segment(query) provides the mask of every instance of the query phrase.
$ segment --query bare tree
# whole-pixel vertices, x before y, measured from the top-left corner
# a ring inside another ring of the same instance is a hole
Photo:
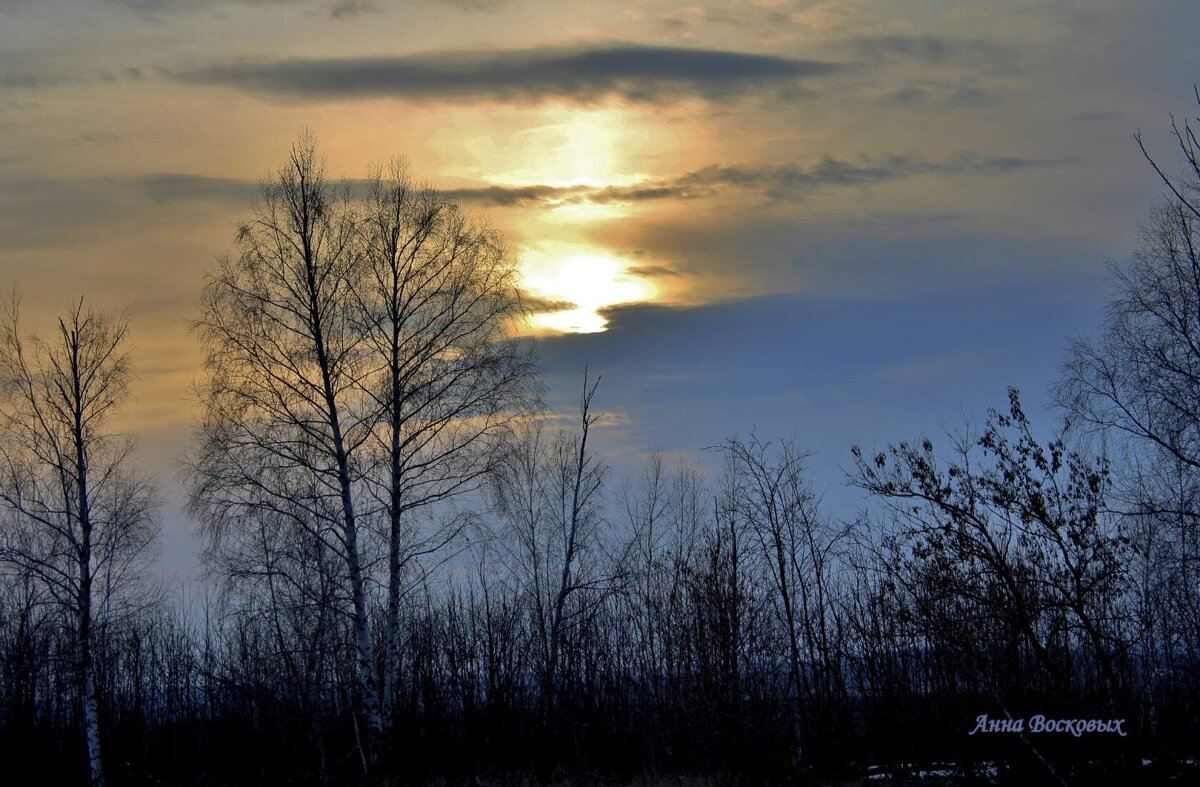
[[[614,580],[611,562],[605,559],[602,529],[604,522],[601,496],[607,470],[589,445],[590,434],[599,416],[592,412],[591,405],[599,380],[589,382],[586,372],[580,402],[578,428],[547,434],[543,418],[521,423],[507,449],[499,456],[491,487],[495,508],[505,524],[508,545],[532,615],[538,665],[539,705],[543,724],[557,699],[563,653],[569,641],[571,625],[599,602]]]
[[[1185,560],[1195,561],[1198,508],[1192,503],[1200,493],[1200,146],[1190,123],[1171,124],[1185,167],[1180,177],[1172,177],[1150,156],[1139,133],[1136,138],[1140,148],[1168,190],[1141,225],[1140,244],[1128,264],[1113,267],[1115,289],[1100,335],[1094,340],[1078,339],[1069,344],[1057,398],[1074,419],[1103,433],[1128,454],[1121,492],[1131,513],[1158,517],[1177,531]]]
[[[358,238],[366,270],[354,295],[358,300],[365,346],[371,350],[376,368],[363,385],[380,412],[380,427],[373,431],[373,447],[380,469],[376,483],[388,517],[388,582],[383,699],[385,724],[391,725],[400,657],[400,607],[409,562],[440,549],[458,533],[465,518],[444,515],[430,534],[417,532],[414,515],[479,489],[499,437],[530,400],[534,370],[531,352],[512,338],[511,327],[525,314],[516,286],[516,268],[498,232],[471,222],[456,205],[428,188],[413,187],[402,162],[395,160],[374,175],[358,226]]]
[[[793,692],[797,761],[801,760],[802,729],[810,721],[806,716],[828,711],[835,692],[840,691],[841,671],[833,627],[833,567],[837,549],[847,536],[847,529],[833,526],[820,517],[819,503],[808,482],[803,465],[809,455],[799,450],[793,442],[785,441],[777,448],[753,436],[748,442],[731,437],[721,448],[731,466],[733,499],[759,546],[763,566],[775,591],[775,599],[787,644],[789,681]],[[828,720],[823,718],[817,727],[827,726]]]
[[[853,483],[880,497],[902,524],[901,534],[911,545],[910,557],[946,594],[978,604],[1028,646],[1059,692],[1074,673],[1072,653],[1081,650],[1089,654],[1110,701],[1119,700],[1125,644],[1115,624],[1126,585],[1124,539],[1105,501],[1112,481],[1107,460],[1069,449],[1061,435],[1044,444],[1036,439],[1015,390],[1010,388],[1008,412],[992,411],[983,434],[974,439],[957,438],[953,458],[942,468],[928,439],[917,445],[902,443],[869,459],[856,448]],[[1062,647],[1062,632],[1074,632],[1083,648]]]
[[[51,597],[71,614],[74,624],[76,678],[83,719],[90,777],[95,786],[104,783],[93,645],[96,621],[132,580],[155,535],[152,516],[153,500],[149,487],[128,466],[133,442],[109,431],[110,419],[126,400],[130,376],[126,321],[85,309],[82,298],[59,320],[53,341],[22,338],[15,292],[0,318],[0,496],[4,516],[0,558],[12,563],[42,584]]]
[[[671,512],[670,492],[662,455],[656,451],[649,458],[636,488],[627,482],[622,490],[621,502],[629,532],[629,562],[632,566],[634,592],[626,594],[631,607],[629,615],[632,641],[636,649],[640,680],[648,695],[659,696],[663,689],[657,667],[667,655],[663,641],[665,633],[659,625],[664,604],[669,603],[677,583],[669,572],[677,567],[662,559],[662,551],[670,546],[667,519]]]
[[[345,562],[355,644],[357,685],[368,730],[367,765],[377,756],[383,730],[361,536],[364,446],[370,441],[378,407],[362,389],[371,365],[358,324],[353,290],[360,286],[362,269],[355,222],[347,192],[340,193],[327,183],[314,140],[306,135],[293,148],[289,161],[264,188],[253,218],[237,230],[238,255],[224,258],[205,281],[201,317],[194,325],[206,348],[206,380],[200,392],[203,411],[193,471],[192,507],[214,537],[246,523],[248,515],[265,516],[303,528]]]
[[[1193,660],[1200,652],[1200,146],[1192,122],[1170,124],[1183,167],[1177,176],[1154,159],[1139,132],[1136,142],[1165,187],[1165,194],[1141,224],[1139,243],[1130,261],[1113,267],[1114,291],[1102,326],[1096,338],[1075,340],[1069,345],[1056,398],[1076,422],[1095,431],[1123,455],[1112,504],[1126,512],[1142,573],[1139,621],[1142,658],[1151,671],[1175,663],[1184,653]]]
[[[293,150],[291,161],[266,188],[254,219],[238,230],[238,257],[224,259],[205,285],[204,315],[196,326],[208,349],[208,381],[202,395],[206,409],[193,500],[216,543],[230,528],[257,523],[322,546],[343,561],[357,644],[358,682],[368,729],[370,759],[382,754],[383,736],[394,720],[400,658],[402,596],[425,579],[421,558],[443,552],[470,519],[449,504],[480,487],[500,436],[533,396],[534,368],[528,345],[512,339],[512,327],[525,314],[516,287],[514,263],[497,233],[468,219],[457,206],[430,189],[413,187],[399,160],[376,172],[361,200],[327,185],[312,138],[304,138]],[[380,662],[370,618],[375,547],[386,550],[386,611]],[[275,538],[254,541],[263,558]],[[309,571],[321,563],[290,563]]]

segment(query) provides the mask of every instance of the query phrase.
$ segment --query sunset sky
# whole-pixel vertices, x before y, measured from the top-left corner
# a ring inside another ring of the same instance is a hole
[[[199,348],[188,332],[203,273],[231,245],[235,223],[248,215],[258,180],[279,166],[302,128],[316,132],[333,175],[362,178],[370,165],[402,154],[414,175],[453,195],[504,232],[518,258],[552,404],[569,405],[585,364],[605,376],[596,402],[608,413],[604,447],[614,465],[652,449],[690,455],[734,432],[792,436],[813,452],[813,478],[838,515],[852,515],[853,499],[841,487],[849,446],[942,432],[1003,403],[1006,385],[1017,385],[1040,417],[1067,338],[1095,330],[1107,294],[1106,261],[1125,259],[1136,241],[1137,222],[1162,189],[1132,140],[1136,131],[1173,167],[1170,115],[1196,114],[1192,84],[1200,78],[1200,6],[1193,0],[747,0],[719,3],[484,0],[0,0],[0,285],[19,285],[28,329],[37,330],[80,293],[104,309],[130,308],[138,378],[126,421],[142,438],[141,461],[163,481],[166,564],[186,568],[195,552],[172,469],[188,443]]]

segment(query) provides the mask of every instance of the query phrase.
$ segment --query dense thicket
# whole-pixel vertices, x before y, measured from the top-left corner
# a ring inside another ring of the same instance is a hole
[[[1160,562],[1122,531],[1122,517],[1105,506],[1113,481],[1106,462],[1034,440],[1014,395],[1012,406],[942,460],[930,444],[902,444],[860,461],[856,481],[888,501],[877,518],[843,526],[821,515],[792,446],[730,441],[723,473],[711,481],[696,468],[653,461],[619,491],[610,489],[580,430],[534,426],[513,447],[473,542],[440,572],[422,575],[404,593],[395,668],[395,717],[378,778],[512,774],[733,772],[775,780],[806,773],[855,774],[868,763],[952,761],[966,769],[1000,763],[1022,779],[1095,780],[1076,771],[1089,760],[1142,775],[1141,756],[1160,762],[1196,754],[1197,663],[1186,647],[1199,621],[1185,615],[1174,562]],[[318,540],[296,537],[272,546],[271,559],[288,571],[259,566],[253,591],[228,592],[210,607],[183,611],[160,605],[97,631],[95,653],[109,779],[133,783],[345,783],[359,780],[367,764],[352,607],[338,591],[344,564],[324,556]],[[39,598],[35,579],[11,571],[4,584],[2,734],[8,753],[82,778],[77,690],[70,671],[71,632]],[[980,714],[1125,719],[1129,737],[971,737]],[[613,504],[570,522],[581,455],[585,483]],[[386,588],[381,582],[370,595],[371,625],[386,626]]]
[[[1098,341],[1072,345],[1059,391],[1067,421],[1058,431],[1030,423],[1016,391],[976,429],[852,454],[848,483],[863,491],[862,513],[850,521],[828,516],[806,478],[807,455],[793,442],[731,437],[696,464],[649,457],[635,467],[612,468],[594,448],[604,390],[585,373],[577,413],[551,414],[537,407],[531,359],[506,336],[520,312],[511,263],[496,235],[390,168],[362,196],[326,185],[312,146],[300,145],[206,285],[199,331],[209,353],[201,423],[189,475],[193,511],[205,528],[215,591],[204,604],[126,603],[82,610],[50,584],[21,486],[28,474],[8,472],[0,585],[0,757],[30,766],[47,782],[84,782],[100,768],[111,784],[285,784],[413,783],[432,780],[715,774],[773,783],[935,770],[963,782],[1151,784],[1194,771],[1200,748],[1200,468],[1200,268],[1194,139],[1185,127],[1179,136],[1194,170],[1153,216],[1137,259],[1119,273],[1115,302]],[[1124,719],[1123,734],[971,734],[980,721],[979,718]],[[125,486],[136,506],[105,508],[107,532],[149,533],[144,489]]]

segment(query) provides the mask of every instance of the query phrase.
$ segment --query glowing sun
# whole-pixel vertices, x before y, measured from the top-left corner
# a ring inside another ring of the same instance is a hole
[[[654,297],[656,290],[652,283],[632,272],[630,263],[606,252],[590,248],[555,243],[542,245],[527,252],[521,266],[522,287],[532,296],[562,307],[536,312],[530,318],[531,325],[540,331],[586,333],[604,331],[608,321],[599,311],[611,306],[647,301]]]

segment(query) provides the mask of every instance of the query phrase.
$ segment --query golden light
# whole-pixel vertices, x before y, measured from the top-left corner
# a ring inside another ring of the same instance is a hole
[[[558,243],[539,246],[526,253],[521,266],[522,287],[531,295],[549,301],[570,303],[572,307],[534,314],[530,320],[535,329],[554,332],[590,333],[606,330],[607,320],[599,313],[602,309],[612,306],[646,301],[654,297],[656,289],[651,282],[630,272],[631,264],[598,249]]]
[[[628,111],[617,107],[594,108],[548,107],[541,111],[542,122],[515,134],[508,143],[498,147],[477,140],[476,147],[503,164],[499,174],[480,173],[479,177],[494,185],[507,187],[546,186],[569,190],[575,188],[586,189],[633,185],[647,179],[644,174],[630,172],[630,158],[644,143],[644,131],[627,116]],[[630,214],[628,206],[577,199],[568,194],[559,202],[545,206],[545,218],[568,223],[577,223],[616,218]]]
[[[632,182],[641,179],[621,173],[627,163],[621,154],[623,138],[630,133],[618,108],[583,109],[556,107],[543,110],[544,123],[520,132],[514,150],[507,151],[516,158],[508,162],[507,171],[494,181],[511,185],[588,186],[597,187]]]
[[[639,110],[613,105],[594,107],[548,106],[540,108],[537,124],[505,136],[473,139],[470,148],[481,161],[495,160],[496,166],[479,171],[474,177],[504,188],[539,186],[559,190],[533,206],[519,208],[525,237],[538,239],[524,247],[520,287],[534,299],[562,306],[546,308],[530,317],[530,327],[537,333],[591,333],[605,330],[608,324],[601,311],[614,305],[649,301],[660,295],[652,281],[633,272],[634,263],[579,238],[580,230],[591,224],[637,213],[637,206],[617,200],[595,199],[596,192],[632,186],[652,179],[639,168],[642,161],[656,161],[663,151],[674,150],[674,140],[647,123]]]
[[[628,206],[613,202],[603,202],[581,201],[579,202],[565,202],[549,209],[549,214],[558,220],[566,222],[587,222],[605,220],[627,216],[631,212]]]

